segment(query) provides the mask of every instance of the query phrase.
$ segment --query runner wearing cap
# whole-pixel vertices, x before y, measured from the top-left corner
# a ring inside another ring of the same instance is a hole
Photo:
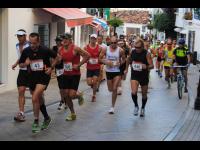
[[[99,62],[98,58],[99,60],[99,55],[102,49],[97,43],[96,45],[97,40],[97,36],[96,34],[92,34],[90,37],[90,43],[84,47],[84,51],[85,49],[90,55],[91,56],[87,64],[87,76],[86,74],[87,80],[87,84],[92,87],[93,91],[92,102],[95,102],[96,101],[96,97],[97,85],[98,79],[100,72],[100,66]]]
[[[76,46],[72,43],[72,37],[69,33],[65,33],[63,36],[63,40],[62,42],[63,46],[61,47],[59,51],[60,59],[62,59],[64,64],[64,69],[63,82],[64,87],[63,87],[66,99],[67,104],[71,112],[66,118],[66,121],[71,121],[76,119],[76,115],[74,109],[72,99],[78,98],[79,100],[79,105],[82,105],[84,101],[82,94],[77,94],[77,92],[80,80],[81,75],[80,68],[83,64],[87,62],[90,56],[89,53]],[[82,61],[80,61],[80,56],[84,57],[83,58]]]
[[[51,78],[51,73],[55,66],[58,61],[58,58],[56,53],[46,47],[40,45],[40,38],[38,33],[32,33],[29,35],[29,39],[31,46],[26,48],[25,49],[22,53],[22,54],[19,61],[20,67],[26,67],[30,65],[31,70],[30,77],[29,87],[31,91],[32,95],[32,99],[34,116],[34,121],[32,125],[32,132],[35,133],[40,132],[40,130],[44,130],[47,129],[51,121],[51,119],[48,114],[45,106],[43,94],[45,90],[46,90]],[[41,127],[39,124],[39,111],[40,109],[44,117],[44,121]],[[54,58],[51,64],[50,59],[50,58]]]
[[[18,96],[19,111],[14,118],[15,122],[16,121],[22,122],[25,121],[24,109],[25,101],[25,95],[26,87],[28,87],[29,83],[29,74],[27,68],[28,67],[20,67],[19,69],[19,73],[17,78]],[[24,49],[25,48],[30,46],[30,43],[27,41],[26,36],[26,31],[23,29],[21,29],[17,31],[16,35],[18,39],[19,42],[16,45],[16,47],[18,58],[15,64],[12,65],[12,69],[15,70],[16,67],[19,63],[19,59]]]
[[[61,100],[58,107],[58,110],[67,109],[66,101],[64,96],[63,85],[63,76],[64,70],[63,65],[63,61],[60,62],[60,63],[55,66],[55,71],[57,79],[59,90],[60,90]],[[60,47],[62,47],[62,36],[60,35],[58,35],[55,40],[56,44],[57,45],[53,46],[53,52],[54,50],[57,54]]]

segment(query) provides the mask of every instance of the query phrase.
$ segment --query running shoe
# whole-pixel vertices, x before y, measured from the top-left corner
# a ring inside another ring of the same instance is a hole
[[[78,103],[80,106],[83,105],[84,102],[83,93],[80,93],[79,97],[78,98]]]
[[[50,119],[45,119],[41,127],[41,130],[45,130],[48,129],[49,126],[51,122],[52,121],[50,117],[48,118]]]
[[[41,128],[38,123],[33,123],[32,126],[32,133],[37,133],[41,131]]]
[[[138,115],[139,107],[135,107],[134,111],[134,115],[137,116]]]
[[[109,114],[114,114],[114,108],[112,106],[109,111]]]
[[[76,114],[72,113],[71,114],[67,116],[66,121],[69,121],[76,120]]]
[[[62,102],[61,101],[58,107],[58,110],[60,110],[64,109],[64,105],[66,105]]]
[[[162,73],[160,71],[160,78],[162,78]]]
[[[18,112],[14,118],[14,120],[20,122],[24,122],[25,120],[25,115],[24,115],[20,112]]]
[[[146,109],[142,108],[140,113],[140,117],[144,117],[145,115],[145,110]]]
[[[184,92],[187,93],[188,93],[188,90],[185,86]]]

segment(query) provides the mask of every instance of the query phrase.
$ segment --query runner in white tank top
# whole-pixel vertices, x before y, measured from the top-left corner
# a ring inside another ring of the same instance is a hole
[[[123,50],[117,46],[117,39],[116,37],[112,37],[111,40],[111,45],[106,48],[108,49],[102,51],[99,58],[100,62],[101,62],[106,65],[106,71],[107,81],[108,89],[111,93],[112,91],[112,106],[109,111],[110,114],[114,114],[114,108],[117,97],[117,90],[119,83],[121,79],[120,70],[119,65],[120,67],[120,63],[127,61],[126,60],[125,54]],[[104,59],[105,58],[107,59]]]

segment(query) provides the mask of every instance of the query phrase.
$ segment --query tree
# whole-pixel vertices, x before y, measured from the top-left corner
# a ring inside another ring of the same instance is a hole
[[[115,17],[113,18],[109,20],[108,19],[108,24],[112,26],[114,29],[114,35],[116,35],[116,28],[122,25],[123,25],[123,21]]]
[[[165,13],[157,14],[154,16],[154,20],[153,24],[154,28],[161,32],[164,32],[165,30],[166,36],[166,37],[170,37],[174,38],[175,36],[174,32],[175,24],[175,17],[172,17],[172,15],[164,12]]]

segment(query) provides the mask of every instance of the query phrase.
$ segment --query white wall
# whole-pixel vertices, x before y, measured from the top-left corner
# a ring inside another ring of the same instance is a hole
[[[6,8],[8,9],[4,9],[4,11],[2,15],[3,19],[3,33],[0,33],[4,35],[4,38],[2,42],[3,52],[3,58],[6,60],[3,60],[4,74],[4,81],[6,82],[6,86],[2,88],[0,88],[0,92],[13,89],[16,88],[16,81],[18,73],[18,70],[13,71],[11,68],[12,64],[17,60],[16,48],[15,47],[16,43],[18,42],[16,37],[15,34],[18,29],[25,29],[29,35],[33,30],[34,24],[41,24],[50,23],[52,19],[52,15],[50,13],[40,10],[42,9],[22,8]],[[52,27],[51,34],[53,35],[57,34],[57,30],[53,30],[56,28],[55,23]],[[50,35],[51,39],[50,38],[51,44],[50,42],[51,47],[54,43],[53,42],[54,37]]]

